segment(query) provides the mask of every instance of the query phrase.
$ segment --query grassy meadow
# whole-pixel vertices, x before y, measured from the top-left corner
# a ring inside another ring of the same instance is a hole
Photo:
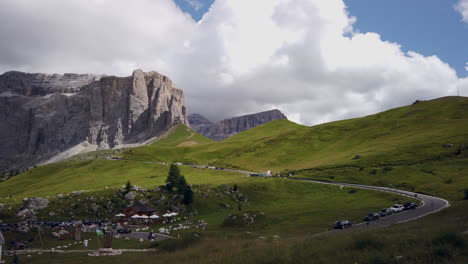
[[[275,121],[243,132],[219,142],[212,141],[183,126],[178,126],[150,145],[116,151],[102,151],[78,156],[64,162],[38,167],[0,183],[0,202],[15,207],[26,197],[54,197],[59,193],[85,190],[94,195],[103,195],[107,187],[120,187],[129,180],[136,185],[151,189],[164,183],[170,166],[150,163],[144,161],[176,162],[241,169],[258,172],[271,171],[282,175],[392,187],[435,195],[449,200],[453,206],[438,213],[418,220],[373,231],[313,238],[307,236],[329,229],[335,220],[346,219],[359,222],[364,215],[407,199],[397,195],[273,178],[258,178],[228,171],[180,167],[183,174],[194,189],[195,199],[190,208],[196,212],[194,218],[208,221],[206,231],[197,230],[200,239],[193,240],[192,231],[182,231],[174,233],[189,237],[156,246],[157,253],[127,253],[119,257],[89,258],[83,254],[49,255],[32,256],[33,262],[24,257],[24,263],[127,263],[131,262],[150,263],[156,261],[182,263],[427,263],[468,263],[468,239],[461,233],[468,230],[468,204],[465,192],[468,188],[468,97],[446,97],[394,109],[361,118],[339,121],[308,127],[285,120]],[[240,215],[259,211],[263,215],[255,224],[242,226],[225,226],[225,219],[230,215]],[[99,157],[116,155],[129,160],[107,160]],[[233,188],[237,188],[235,195],[242,195],[243,202],[233,198]]]

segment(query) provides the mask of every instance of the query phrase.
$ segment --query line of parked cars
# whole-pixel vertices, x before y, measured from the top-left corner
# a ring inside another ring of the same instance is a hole
[[[378,220],[381,217],[383,217],[391,215],[407,210],[416,209],[416,204],[412,202],[408,202],[410,203],[400,204],[396,204],[389,208],[385,208],[378,212],[374,212],[369,214],[362,219],[367,222]],[[353,222],[346,220],[340,220],[335,222],[334,227],[336,229],[344,229],[353,225]]]
[[[373,221],[377,220],[381,217],[383,217],[391,215],[402,212],[407,210],[416,209],[416,204],[412,202],[408,202],[410,203],[400,204],[396,204],[389,208],[385,208],[378,212],[371,213],[364,217],[364,221],[368,222],[369,221]]]

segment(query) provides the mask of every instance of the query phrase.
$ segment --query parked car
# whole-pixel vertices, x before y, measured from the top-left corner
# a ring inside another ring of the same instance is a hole
[[[341,221],[336,221],[334,225],[334,228],[337,229],[343,229],[349,227],[350,227],[354,224],[350,221],[346,220],[339,220]]]
[[[404,210],[404,206],[400,204],[396,204],[394,205],[389,209],[391,209],[393,213],[398,213],[403,211]]]
[[[406,203],[402,206],[404,206],[404,210],[416,209],[416,204],[413,202],[408,202],[410,203]]]
[[[364,221],[374,221],[379,219],[380,218],[379,213],[372,213],[368,214],[368,215],[364,217]]]
[[[122,234],[127,234],[132,232],[132,229],[129,227],[125,227],[117,229],[117,233]]]
[[[379,216],[382,217],[388,216],[393,214],[392,210],[389,208],[385,208],[383,209],[379,212]]]

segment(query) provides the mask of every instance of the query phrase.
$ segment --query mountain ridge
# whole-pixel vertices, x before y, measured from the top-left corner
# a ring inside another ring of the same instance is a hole
[[[281,112],[277,108],[272,110],[266,111],[225,119],[216,123],[210,121],[201,115],[196,113],[188,115],[188,118],[190,125],[196,132],[216,141],[220,141],[226,138],[246,130],[272,121],[286,119],[288,118]]]
[[[19,170],[35,165],[55,157],[54,162],[81,152],[114,148],[126,144],[140,144],[160,134],[178,124],[188,125],[183,91],[174,87],[171,79],[156,72],[144,72],[136,69],[131,76],[125,77],[86,74],[82,75],[78,74],[33,74],[18,72],[8,72],[0,75],[0,118],[5,121],[0,127],[0,171]]]

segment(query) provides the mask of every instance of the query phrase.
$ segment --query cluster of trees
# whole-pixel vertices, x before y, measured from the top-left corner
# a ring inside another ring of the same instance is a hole
[[[185,204],[189,204],[193,202],[193,192],[187,182],[185,178],[180,172],[179,168],[174,164],[172,164],[169,171],[168,176],[166,180],[166,186],[169,191],[176,192],[183,195],[183,201],[181,201]]]

